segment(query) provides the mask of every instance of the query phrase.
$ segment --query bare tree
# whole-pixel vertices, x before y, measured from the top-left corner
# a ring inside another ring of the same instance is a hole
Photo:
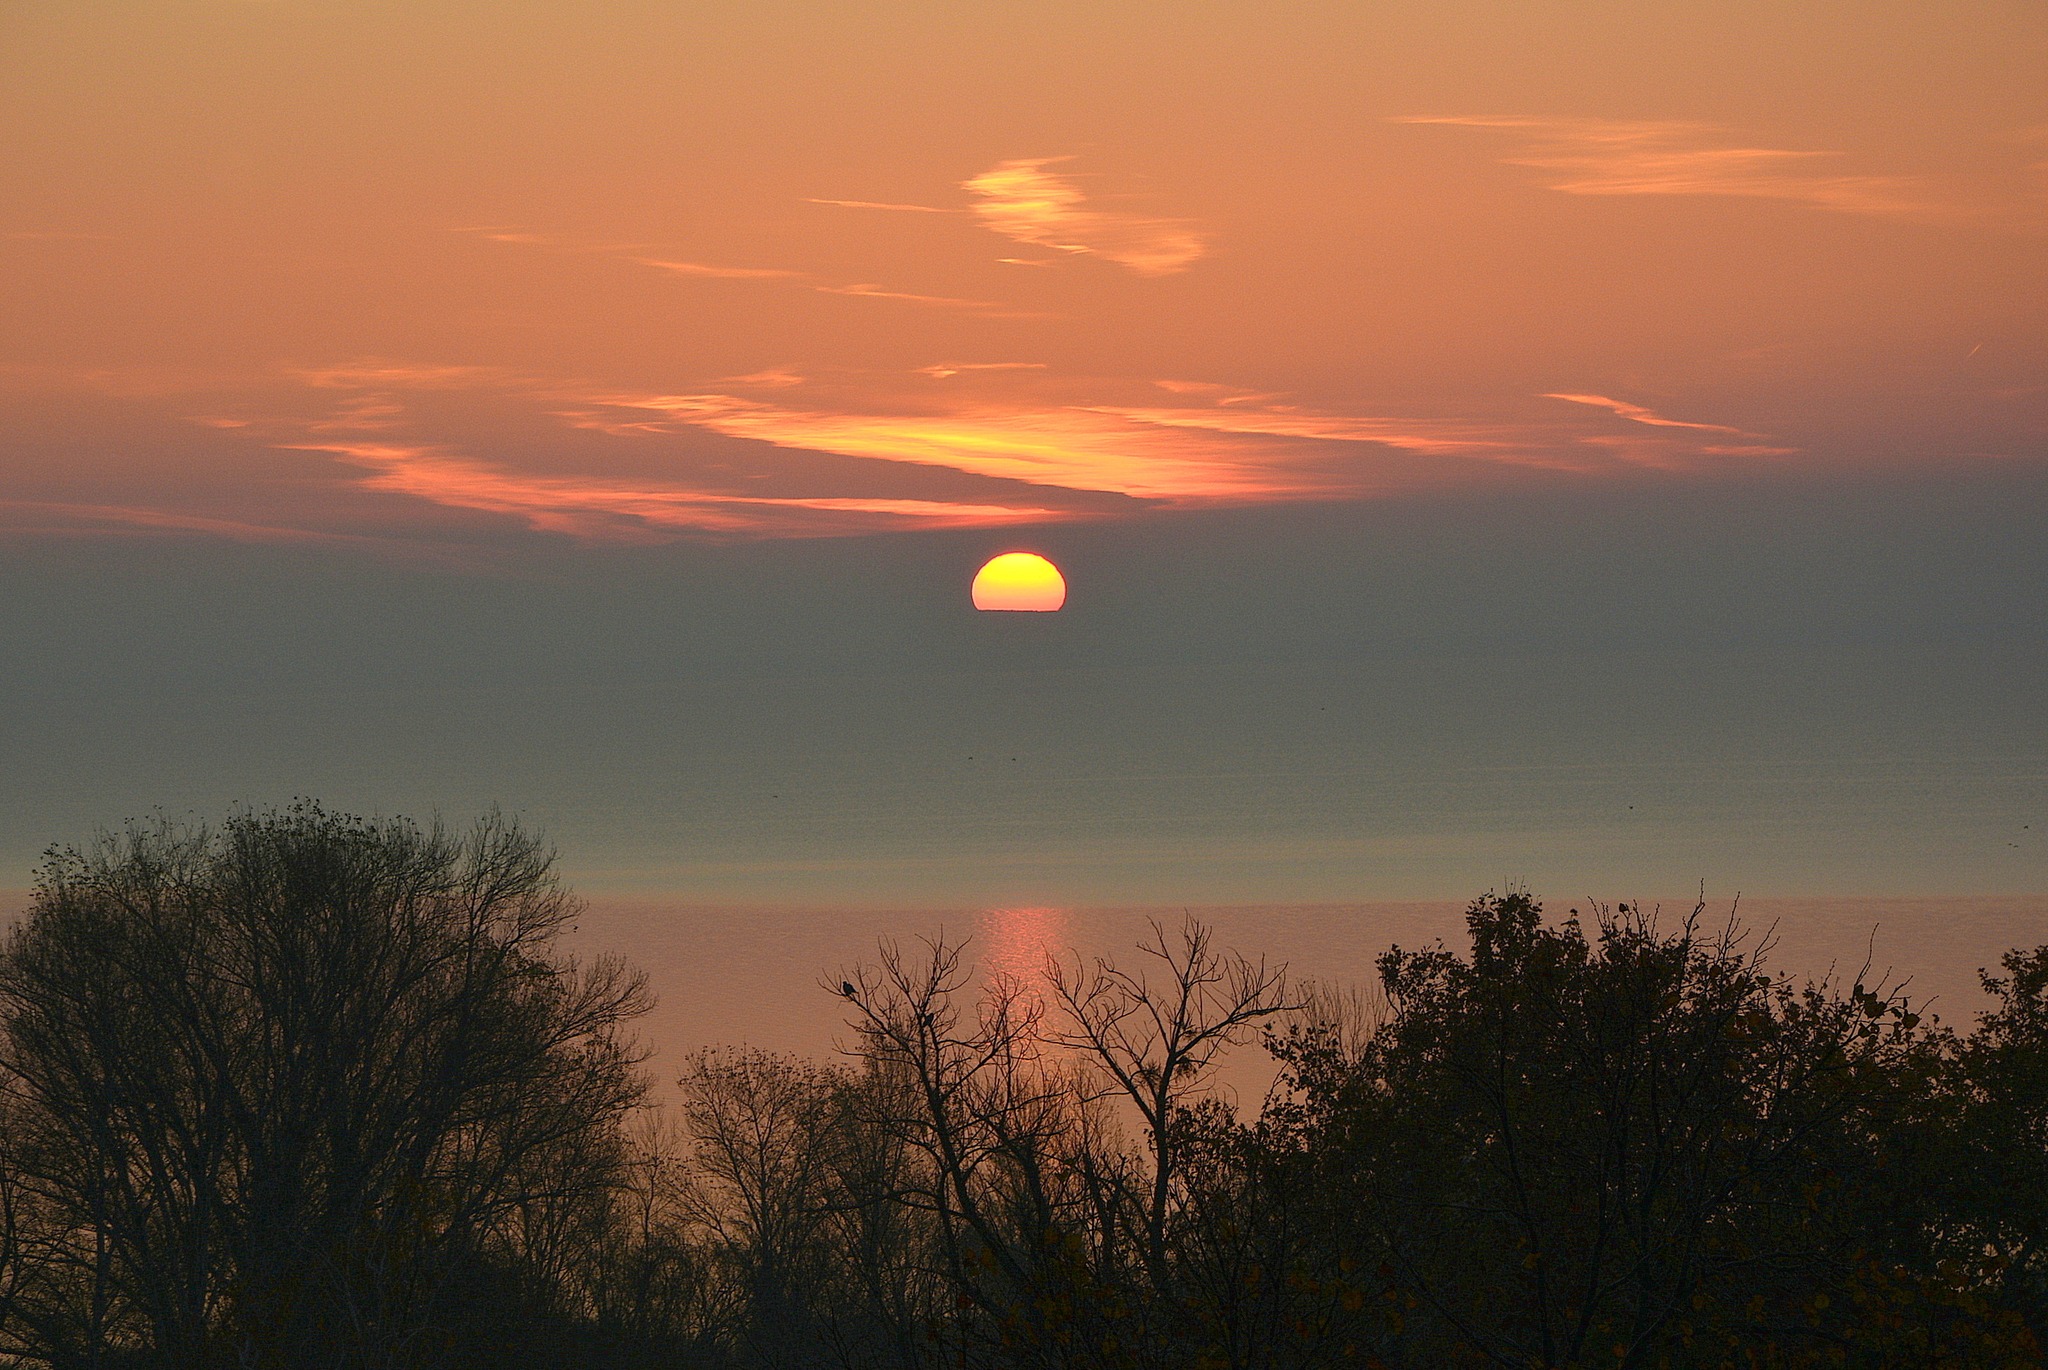
[[[1214,947],[1212,929],[1189,916],[1174,940],[1155,919],[1151,939],[1138,948],[1154,965],[1129,972],[1099,957],[1087,973],[1077,954],[1072,965],[1050,957],[1047,972],[1067,1029],[1052,1040],[1086,1054],[1140,1114],[1151,1157],[1151,1170],[1140,1217],[1144,1263],[1156,1287],[1165,1283],[1169,1221],[1178,1166],[1178,1123],[1184,1108],[1224,1051],[1248,1038],[1262,1020],[1290,1008],[1284,966],[1275,968]]]
[[[838,1079],[828,1068],[793,1057],[758,1051],[713,1049],[691,1054],[682,1073],[682,1131],[688,1142],[686,1202],[694,1221],[711,1235],[718,1257],[735,1282],[735,1328],[752,1361],[767,1366],[799,1363],[816,1340],[817,1298],[829,1281],[831,1188],[838,1138],[834,1125]]]
[[[1271,1031],[1315,1039],[1328,1045],[1340,1061],[1350,1066],[1362,1061],[1392,1011],[1383,989],[1375,981],[1365,985],[1312,979],[1297,985],[1295,1011],[1284,1016]]]
[[[932,1330],[941,1324],[950,1296],[932,1206],[905,1198],[932,1194],[930,1156],[909,1141],[903,1122],[919,1113],[916,1097],[903,1070],[863,1058],[860,1069],[842,1072],[831,1119],[838,1145],[832,1149],[831,1205],[826,1216],[841,1266],[843,1297],[835,1306],[827,1334],[841,1364],[886,1364],[915,1370],[933,1358]]]
[[[688,1146],[676,1117],[652,1105],[642,1109],[625,1131],[626,1159],[606,1223],[596,1228],[568,1276],[586,1313],[609,1338],[631,1345],[677,1349],[711,1339],[718,1319],[712,1307],[714,1281],[701,1243],[693,1240],[694,1206],[687,1177]]]
[[[878,964],[863,966],[838,988],[848,1001],[870,1071],[886,1084],[869,1097],[888,1111],[876,1121],[917,1159],[899,1172],[898,1201],[930,1222],[938,1275],[956,1292],[960,1306],[952,1325],[964,1360],[977,1318],[1008,1341],[1012,1357],[1071,1338],[1088,1286],[1089,1164],[1076,1149],[1101,1131],[1086,1120],[1089,1094],[1071,1066],[1047,1056],[1040,1026],[1044,1006],[1014,978],[998,976],[968,1013],[957,1002],[972,978],[960,946],[939,941],[926,944],[928,955],[912,962],[894,942],[883,942]]]

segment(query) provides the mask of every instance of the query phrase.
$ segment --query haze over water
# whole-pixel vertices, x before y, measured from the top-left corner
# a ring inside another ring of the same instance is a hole
[[[612,899],[593,902],[572,941],[579,951],[625,953],[647,970],[659,1002],[642,1026],[657,1078],[671,1077],[682,1054],[703,1046],[741,1045],[811,1057],[829,1057],[852,1038],[835,986],[856,964],[875,961],[878,941],[893,938],[914,965],[924,952],[920,939],[967,940],[967,957],[985,980],[994,972],[1036,981],[1048,953],[1107,958],[1128,971],[1157,963],[1135,951],[1156,918],[1173,937],[1189,914],[1214,928],[1217,946],[1289,966],[1292,978],[1368,990],[1375,984],[1374,963],[1392,945],[1413,949],[1437,942],[1465,952],[1464,905],[1445,902],[1066,909],[1041,907],[904,911],[694,906]],[[2048,944],[2048,899],[1984,898],[1743,900],[1741,925],[1774,938],[1768,965],[1799,980],[1832,972],[1851,984],[1868,961],[1870,983],[1909,979],[1912,997],[1964,1031],[1987,1003],[1976,978],[2008,949]],[[1255,1042],[1238,1050],[1225,1081],[1252,1104],[1271,1072]],[[1667,928],[1684,919],[1692,899],[1651,901]],[[1702,924],[1716,930],[1726,921],[1730,901],[1710,898]],[[1550,900],[1547,911],[1562,917],[1583,899]]]
[[[621,955],[645,971],[657,1003],[638,1028],[658,1091],[666,1091],[687,1052],[714,1047],[746,1047],[815,1058],[833,1058],[853,1039],[836,985],[890,939],[915,966],[932,940],[965,945],[969,1001],[1001,973],[1040,990],[1048,954],[1091,968],[1099,956],[1129,971],[1157,966],[1136,948],[1151,939],[1155,920],[1173,938],[1189,916],[1212,928],[1217,947],[1288,967],[1292,981],[1373,992],[1377,958],[1395,945],[1411,950],[1440,942],[1460,954],[1469,950],[1462,901],[1187,906],[926,908],[909,909],[703,904],[613,896],[591,900],[564,945],[578,956]],[[1767,966],[1798,981],[1832,974],[1845,983],[1907,982],[1912,999],[1964,1032],[1988,1003],[1977,978],[2008,950],[2048,944],[2048,898],[2021,896],[1906,898],[1744,898],[1737,907],[1741,927],[1772,940]],[[1253,1104],[1271,1077],[1271,1063],[1255,1041],[1237,1049],[1220,1081],[1245,1105]],[[1644,899],[1668,929],[1692,910],[1694,898]],[[1709,892],[1701,925],[1716,931],[1726,922],[1733,900]],[[1591,906],[1583,896],[1546,898],[1546,912],[1558,919]],[[20,890],[0,893],[0,919],[11,925],[29,901]]]

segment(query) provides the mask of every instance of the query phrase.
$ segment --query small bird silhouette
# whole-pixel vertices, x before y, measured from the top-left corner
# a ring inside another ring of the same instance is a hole
[[[849,981],[842,981],[841,992],[847,998],[852,999],[857,997],[857,988]]]

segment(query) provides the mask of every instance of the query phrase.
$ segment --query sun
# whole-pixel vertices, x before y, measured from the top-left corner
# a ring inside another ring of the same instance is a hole
[[[972,587],[973,603],[978,610],[1047,612],[1059,610],[1066,599],[1066,583],[1060,571],[1046,558],[1030,552],[1006,552],[988,561],[975,576]]]

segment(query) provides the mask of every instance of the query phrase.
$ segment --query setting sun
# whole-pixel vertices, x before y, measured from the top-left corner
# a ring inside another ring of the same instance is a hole
[[[1029,552],[1010,552],[996,556],[983,566],[973,581],[972,598],[978,610],[1050,612],[1061,609],[1066,597],[1066,584],[1060,571],[1046,558]]]

